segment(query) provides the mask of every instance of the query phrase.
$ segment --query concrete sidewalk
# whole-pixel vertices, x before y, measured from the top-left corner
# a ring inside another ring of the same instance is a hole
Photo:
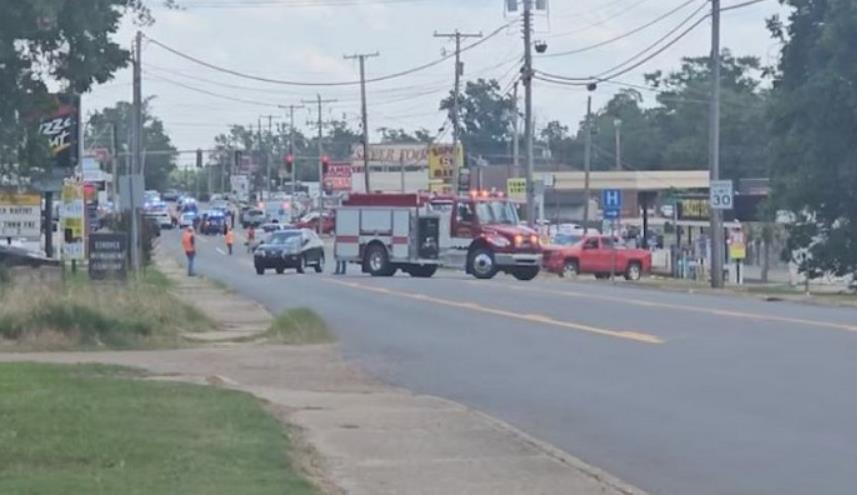
[[[344,361],[337,345],[293,346],[218,343],[197,348],[168,351],[13,354],[0,355],[0,361],[33,361],[67,363],[94,362],[140,367],[170,379],[215,384],[246,391],[268,402],[284,422],[299,427],[299,443],[308,444],[314,452],[308,469],[325,492],[354,495],[481,494],[540,494],[611,495],[644,493],[615,478],[525,434],[504,423],[456,403],[434,397],[422,396],[378,384]],[[218,288],[203,279],[182,279],[179,271],[170,269],[167,273],[195,295],[187,299],[201,307],[215,306],[228,297],[232,307],[249,307],[252,302]],[[260,323],[236,321],[230,315],[240,315],[242,311],[225,311],[217,315],[220,323],[235,332],[257,332]]]

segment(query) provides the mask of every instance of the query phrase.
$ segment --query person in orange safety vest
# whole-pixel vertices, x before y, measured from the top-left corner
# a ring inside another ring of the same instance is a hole
[[[189,277],[194,276],[194,260],[196,252],[195,249],[195,239],[193,227],[189,226],[182,235],[181,244],[187,258],[187,273]]]
[[[225,240],[229,256],[233,255],[233,245],[235,240],[235,236],[234,232],[232,228],[228,228],[225,235]]]

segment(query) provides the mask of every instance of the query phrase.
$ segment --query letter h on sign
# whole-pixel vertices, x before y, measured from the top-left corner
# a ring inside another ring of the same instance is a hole
[[[608,210],[621,210],[622,206],[622,197],[620,189],[607,189],[602,191],[602,209]]]

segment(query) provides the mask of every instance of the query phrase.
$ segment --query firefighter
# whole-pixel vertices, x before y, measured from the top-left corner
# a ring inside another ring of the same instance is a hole
[[[335,242],[334,247],[334,254],[336,262],[336,266],[335,275],[346,275],[347,266],[347,262],[343,259],[339,257],[338,252],[337,245]]]
[[[225,235],[225,240],[229,256],[233,255],[233,246],[235,238],[233,229],[228,228]]]
[[[183,234],[181,240],[182,246],[187,258],[187,273],[189,277],[194,276],[195,241],[194,231],[193,227],[189,226]]]

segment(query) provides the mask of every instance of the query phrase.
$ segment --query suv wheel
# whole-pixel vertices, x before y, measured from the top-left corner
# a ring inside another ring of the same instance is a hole
[[[642,273],[641,266],[639,262],[631,262],[627,268],[625,276],[626,280],[632,281],[636,281],[640,280]]]
[[[577,260],[567,260],[564,265],[562,273],[560,275],[563,277],[576,277],[579,273],[579,266]]]

